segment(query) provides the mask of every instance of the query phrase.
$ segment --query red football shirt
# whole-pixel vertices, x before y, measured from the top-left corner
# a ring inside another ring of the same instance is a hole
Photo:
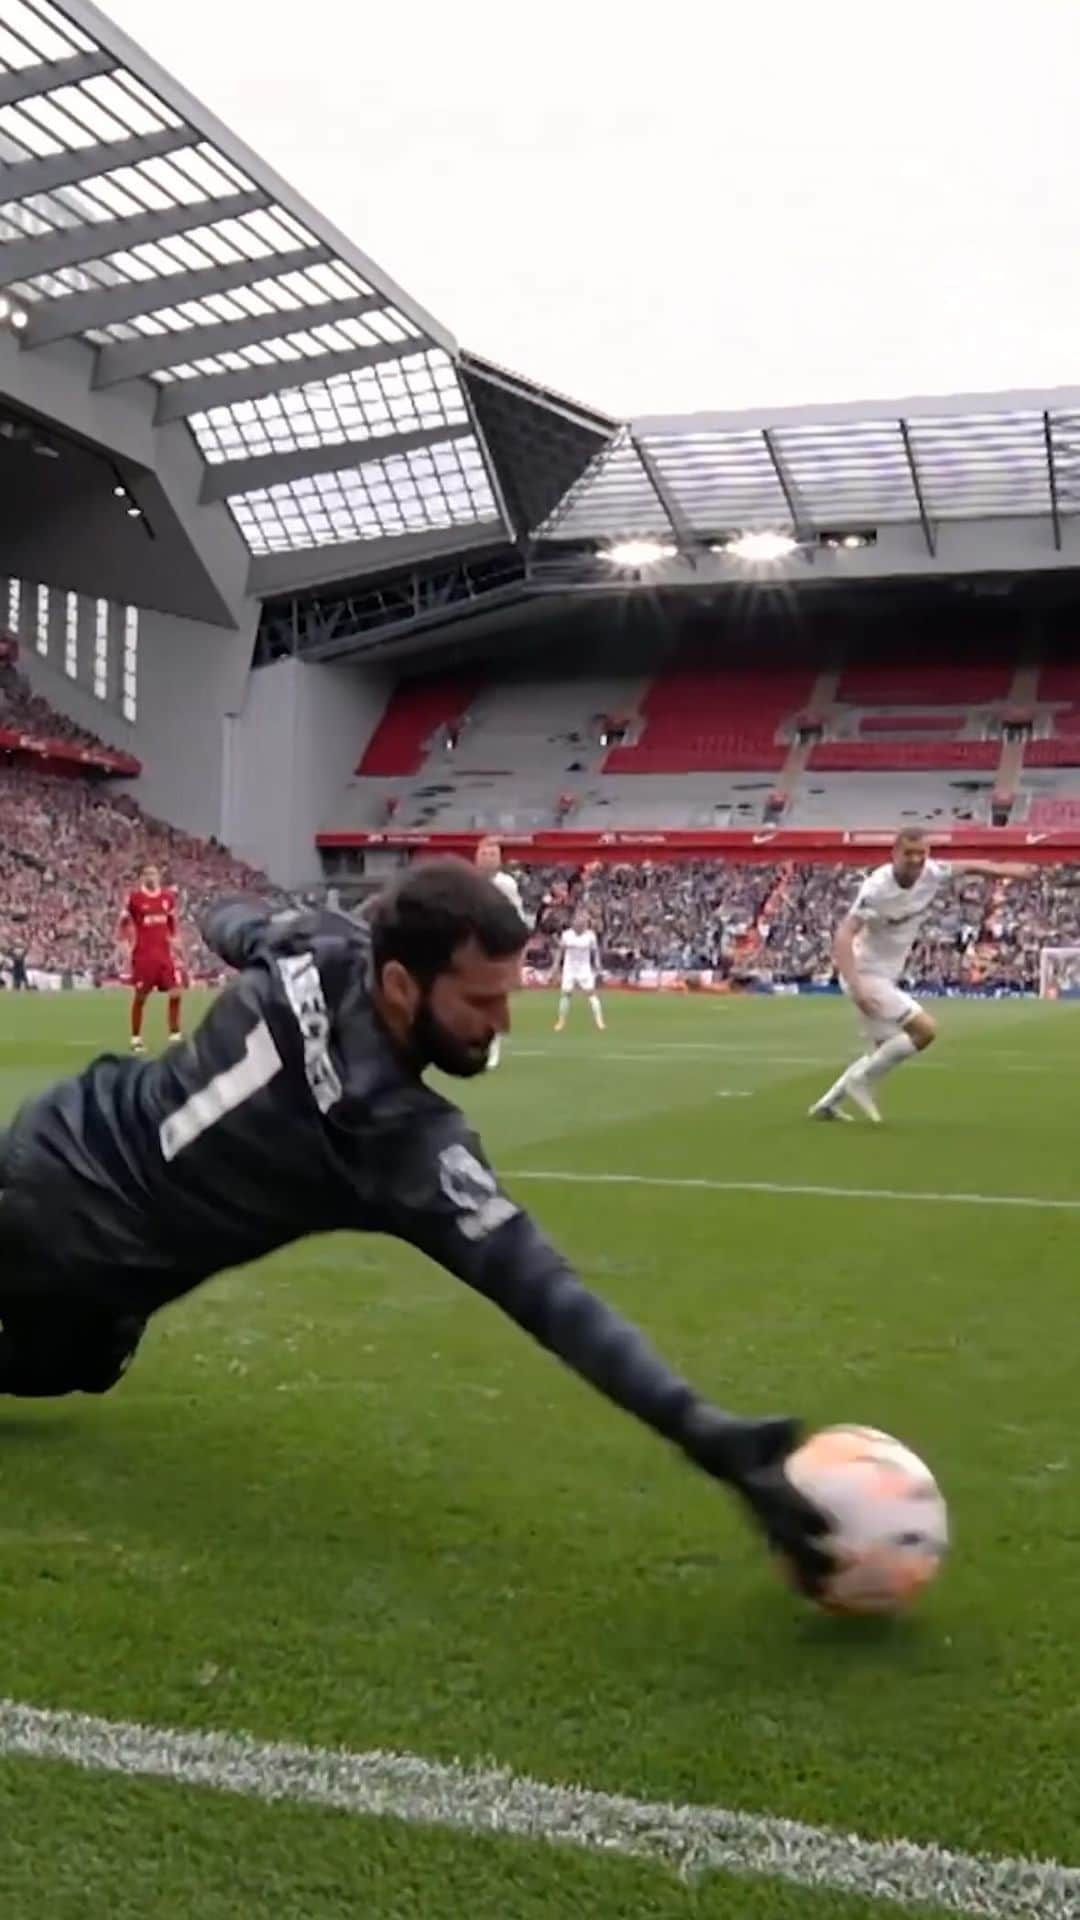
[[[153,893],[139,887],[129,895],[126,907],[126,915],[134,931],[133,949],[136,959],[169,959],[172,953],[172,943],[177,933],[176,896],[174,889],[164,887]]]

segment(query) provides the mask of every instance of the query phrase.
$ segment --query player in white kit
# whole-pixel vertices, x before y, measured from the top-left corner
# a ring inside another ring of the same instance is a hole
[[[561,994],[555,1032],[564,1031],[574,990],[579,990],[587,994],[594,1021],[598,1030],[603,1031],[605,1026],[601,1004],[596,988],[599,968],[599,949],[596,932],[590,927],[587,909],[580,907],[575,910],[571,927],[564,931],[560,940],[562,959]]]
[[[531,928],[531,924],[522,900],[517,881],[502,865],[502,850],[499,841],[493,837],[485,837],[477,846],[475,858],[476,865],[511,903],[526,926]],[[501,1056],[501,1035],[496,1035],[490,1047],[487,1062],[488,1071],[498,1066]]]
[[[1033,877],[1037,869],[1031,865],[980,861],[953,863],[931,859],[927,835],[909,830],[898,835],[890,861],[867,876],[834,938],[833,955],[842,986],[858,1012],[866,1048],[810,1110],[810,1117],[823,1120],[848,1120],[840,1104],[847,1097],[875,1124],[882,1119],[871,1090],[875,1082],[934,1043],[936,1020],[899,983],[927,914],[944,887],[956,878],[972,875],[1004,879]]]

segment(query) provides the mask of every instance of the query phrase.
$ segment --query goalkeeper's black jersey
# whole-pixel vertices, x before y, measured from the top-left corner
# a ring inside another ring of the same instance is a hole
[[[694,1396],[652,1353],[638,1332],[587,1290],[530,1219],[501,1188],[459,1110],[431,1090],[386,1034],[372,1005],[367,928],[328,912],[269,917],[245,902],[224,901],[211,912],[204,930],[208,942],[238,974],[189,1041],[156,1061],[103,1058],[23,1106],[3,1144],[0,1171],[0,1295],[29,1290],[83,1296],[145,1314],[218,1272],[315,1233],[349,1228],[391,1234],[417,1247],[489,1298],[609,1396],[674,1438]]]

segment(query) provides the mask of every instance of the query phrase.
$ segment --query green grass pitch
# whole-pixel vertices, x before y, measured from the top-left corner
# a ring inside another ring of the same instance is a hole
[[[956,1548],[944,1576],[911,1618],[892,1624],[828,1621],[785,1592],[729,1500],[437,1269],[389,1241],[325,1239],[213,1284],[158,1318],[128,1379],[109,1397],[33,1406],[0,1403],[0,1696],[151,1724],[506,1765],[524,1773],[664,1801],[714,1804],[965,1850],[1077,1859],[1076,1766],[1080,1748],[1080,1401],[1077,1372],[1080,1211],[664,1185],[669,1180],[1080,1200],[1080,1007],[945,1003],[938,1048],[884,1084],[885,1126],[813,1127],[804,1111],[853,1051],[849,1010],[829,1001],[609,997],[607,1034],[594,1035],[583,1005],[556,1039],[547,995],[522,996],[501,1070],[465,1088],[464,1101],[510,1187],[605,1293],[705,1390],[733,1408],[877,1423],[927,1456],[950,1498]],[[508,1840],[481,1839],[0,1758],[4,1920],[175,1915],[210,1920],[590,1915],[675,1920],[876,1920],[890,1908],[769,1882],[712,1876],[688,1887],[658,1868]],[[122,996],[0,997],[0,1110],[125,1036]],[[660,1185],[514,1179],[527,1172],[646,1175]]]

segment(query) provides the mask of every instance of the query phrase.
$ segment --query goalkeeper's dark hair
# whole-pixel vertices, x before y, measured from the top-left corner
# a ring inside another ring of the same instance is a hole
[[[367,906],[365,915],[371,927],[372,955],[376,981],[390,961],[398,961],[426,990],[440,974],[450,971],[460,950],[474,940],[487,959],[504,959],[520,953],[529,935],[518,912],[487,876],[462,859],[446,857],[418,862]]]

